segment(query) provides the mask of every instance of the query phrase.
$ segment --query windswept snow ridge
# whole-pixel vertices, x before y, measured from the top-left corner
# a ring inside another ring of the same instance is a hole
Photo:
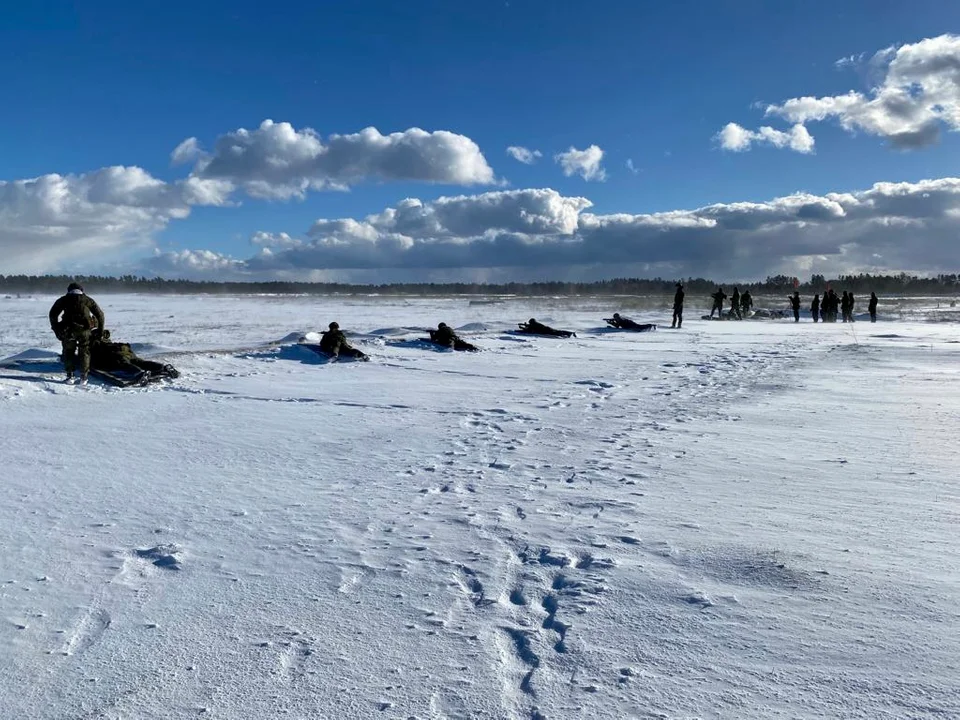
[[[47,301],[7,299],[0,343],[0,484],[6,499],[0,508],[0,716],[35,718],[628,718],[911,718],[960,716],[960,551],[955,429],[960,418],[960,349],[952,322],[920,322],[922,309],[897,322],[818,325],[781,320],[713,323],[688,320],[681,332],[605,333],[602,318],[623,307],[604,299],[470,303],[468,299],[244,298],[98,296],[114,335],[154,358],[175,357],[180,379],[138,389],[64,386],[45,316]],[[372,362],[326,364],[296,343],[336,320]],[[442,319],[484,350],[479,353],[428,352],[413,341]],[[506,332],[530,316],[576,331],[577,338],[518,338]],[[664,326],[666,306],[630,316]]]

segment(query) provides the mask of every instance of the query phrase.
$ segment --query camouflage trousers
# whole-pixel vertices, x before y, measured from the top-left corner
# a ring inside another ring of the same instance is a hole
[[[69,374],[73,374],[76,368],[76,360],[79,355],[81,375],[87,375],[90,368],[90,350],[91,330],[68,330],[62,340],[62,360],[65,371]]]

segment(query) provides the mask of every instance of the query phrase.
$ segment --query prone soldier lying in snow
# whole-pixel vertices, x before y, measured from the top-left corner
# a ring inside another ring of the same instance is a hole
[[[143,359],[137,356],[128,343],[112,342],[109,330],[104,329],[99,333],[93,332],[90,347],[92,369],[116,376],[121,375],[130,380],[130,384],[141,384],[151,379],[179,377],[179,372],[171,365]]]
[[[365,353],[353,347],[349,344],[345,335],[341,330],[337,322],[331,322],[328,327],[328,330],[323,332],[320,339],[319,346],[322,351],[335,359],[341,356],[362,359],[367,359]]]

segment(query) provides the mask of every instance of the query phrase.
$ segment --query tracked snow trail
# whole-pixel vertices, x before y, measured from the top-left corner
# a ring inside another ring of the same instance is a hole
[[[137,312],[151,331],[134,335],[178,351],[179,382],[150,389],[68,388],[17,368],[0,370],[0,448],[5,506],[0,512],[0,641],[4,715],[41,718],[214,717],[562,718],[567,717],[943,717],[959,714],[960,576],[955,528],[960,512],[953,433],[960,410],[958,351],[946,327],[901,323],[852,329],[773,323],[688,323],[688,329],[639,335],[593,331],[606,308],[566,305],[553,321],[578,331],[574,340],[528,339],[503,334],[513,320],[548,316],[542,304],[470,307],[463,301],[370,302],[217,300],[178,298],[161,311],[145,299],[120,297],[101,304],[133,332]],[[373,362],[327,365],[258,345],[319,326],[328,317],[358,331],[449,322],[458,326],[487,322],[472,339],[487,350],[477,355],[445,353],[359,336]],[[36,313],[23,312],[13,336],[39,336]]]

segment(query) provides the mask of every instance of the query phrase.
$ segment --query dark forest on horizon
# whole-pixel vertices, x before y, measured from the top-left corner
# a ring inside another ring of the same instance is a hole
[[[80,282],[89,293],[225,294],[370,295],[449,296],[453,295],[480,296],[496,295],[541,297],[558,296],[616,296],[673,294],[677,279],[658,279],[622,278],[590,282],[474,283],[420,283],[360,284],[283,281],[243,282],[151,278],[134,276],[0,275],[0,293],[62,294],[70,282]],[[859,295],[875,292],[879,295],[960,295],[960,274],[942,274],[931,277],[919,277],[902,273],[894,275],[842,275],[836,278],[814,275],[805,280],[783,275],[771,276],[760,282],[729,283],[699,278],[681,278],[686,294],[710,294],[721,286],[729,293],[734,287],[756,294],[791,293],[798,289],[802,294],[821,293],[828,288],[851,291]]]

